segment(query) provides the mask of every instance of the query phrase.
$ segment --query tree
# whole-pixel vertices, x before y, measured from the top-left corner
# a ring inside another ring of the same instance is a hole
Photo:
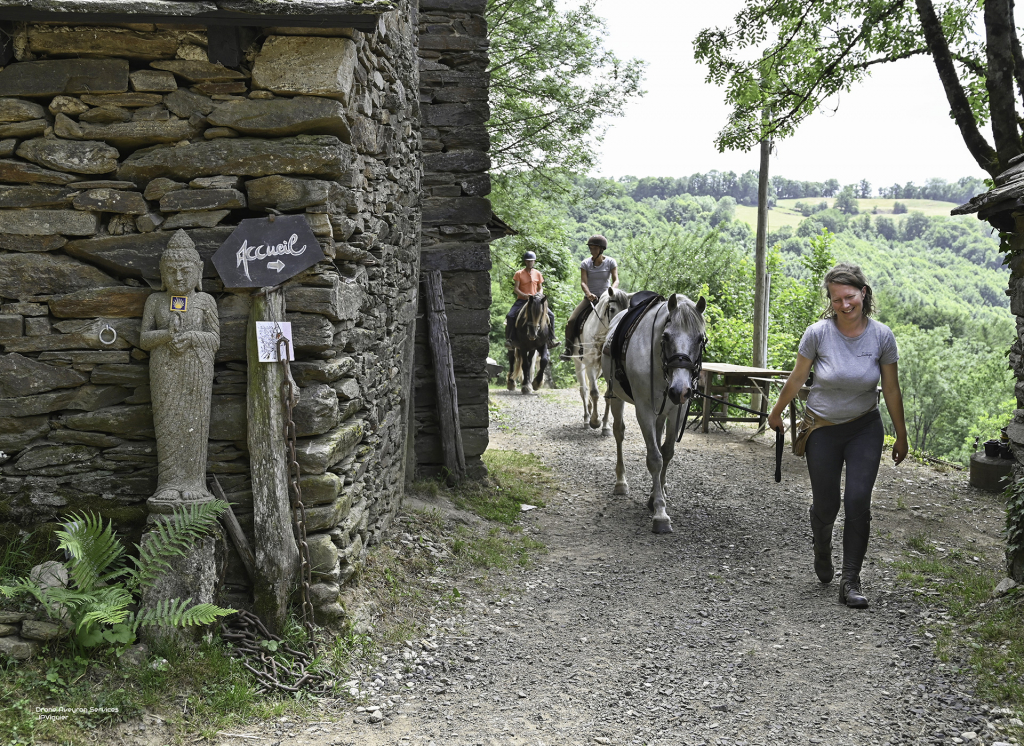
[[[925,54],[932,58],[955,122],[968,149],[980,167],[993,177],[1008,167],[1010,159],[1024,152],[1017,112],[1024,93],[1024,60],[1013,17],[1013,0],[952,0],[936,8],[931,0],[759,0],[747,0],[731,27],[703,29],[695,40],[695,58],[709,67],[708,81],[725,86],[727,99],[734,109],[716,141],[719,149],[750,149],[762,139],[787,137],[832,95],[849,90],[877,65]],[[979,129],[990,122],[993,135],[991,145]],[[973,31],[984,28],[984,43],[979,44]],[[749,55],[750,48],[761,49],[761,55]]]
[[[853,188],[848,186],[841,191],[835,200],[834,208],[845,214],[852,215],[859,213],[859,206]]]
[[[491,140],[490,154],[496,171],[552,169],[587,170],[595,163],[595,145],[602,140],[608,118],[621,116],[628,101],[640,95],[644,63],[636,59],[624,61],[603,46],[604,21],[593,12],[595,0],[584,0],[575,7],[559,12],[557,0],[488,0],[486,14],[490,38],[491,118],[487,125]]]

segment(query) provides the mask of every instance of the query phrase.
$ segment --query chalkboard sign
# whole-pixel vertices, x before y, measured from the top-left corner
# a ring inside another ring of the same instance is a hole
[[[276,286],[326,258],[304,215],[286,215],[273,218],[244,219],[212,257],[212,262],[225,286],[231,288]]]

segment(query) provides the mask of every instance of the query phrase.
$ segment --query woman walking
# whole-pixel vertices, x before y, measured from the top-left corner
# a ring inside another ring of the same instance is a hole
[[[873,310],[872,292],[859,266],[840,262],[827,273],[823,282],[831,304],[823,319],[811,325],[804,333],[799,346],[797,362],[767,420],[775,431],[784,427],[782,413],[805,383],[813,365],[815,374],[807,400],[807,413],[815,421],[806,442],[806,455],[813,496],[810,517],[814,548],[814,569],[821,583],[830,583],[834,576],[831,552],[832,529],[842,500],[845,504],[842,572],[838,600],[853,608],[867,608],[868,601],[861,591],[860,572],[869,540],[871,495],[880,463],[880,454],[883,447],[883,429],[875,392],[880,378],[885,403],[896,434],[891,456],[896,466],[904,460],[909,450],[897,367],[898,353],[895,339],[889,327],[869,317]],[[846,467],[845,496],[839,494],[844,463]]]

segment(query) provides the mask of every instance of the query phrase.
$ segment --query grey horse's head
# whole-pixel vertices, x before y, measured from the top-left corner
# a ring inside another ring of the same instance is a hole
[[[668,298],[668,315],[662,336],[662,362],[668,388],[667,393],[670,400],[674,405],[678,405],[684,400],[689,399],[696,384],[694,377],[699,369],[705,342],[705,322],[702,314],[706,306],[706,300],[702,295],[695,304],[685,295],[673,295]]]
[[[604,326],[608,326],[613,318],[622,311],[626,310],[633,295],[617,288],[609,287],[599,298],[594,308],[601,322]]]

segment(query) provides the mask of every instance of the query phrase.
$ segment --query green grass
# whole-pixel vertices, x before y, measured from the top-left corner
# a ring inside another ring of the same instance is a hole
[[[446,487],[441,480],[433,479],[420,480],[414,483],[413,490],[435,497],[443,493],[457,507],[469,510],[488,520],[510,525],[514,524],[521,513],[521,504],[528,504],[540,507],[545,506],[544,495],[555,485],[550,477],[550,471],[535,455],[489,448],[482,457],[489,474],[487,480],[479,482],[469,481],[451,488]]]
[[[521,513],[521,503],[545,507],[544,495],[554,486],[549,471],[535,455],[506,450],[490,449],[483,454],[483,460],[488,469],[490,484],[480,482],[467,484],[453,494],[453,502],[460,507],[471,509],[486,519],[512,525]]]
[[[170,643],[154,648],[154,659],[165,658],[169,664],[157,670],[147,664],[134,668],[120,667],[112,651],[85,660],[64,647],[54,646],[38,659],[22,663],[0,662],[0,742],[11,746],[47,741],[68,744],[94,742],[96,729],[139,718],[144,713],[159,715],[181,734],[201,733],[212,740],[218,730],[256,718],[266,718],[281,710],[307,713],[309,701],[276,696],[258,696],[248,673],[227,654],[220,642],[207,642],[192,650]],[[38,709],[58,707],[74,710],[62,720],[43,719]]]
[[[990,595],[1003,574],[969,565],[958,549],[943,555],[922,535],[908,539],[908,545],[926,556],[912,556],[894,563],[898,582],[911,589],[928,606],[938,605],[941,610],[933,613],[925,624],[925,630],[934,637],[936,656],[944,663],[962,668],[975,679],[977,695],[984,700],[1008,706],[1018,711],[1024,710],[1024,597],[1014,593],[994,601]]]

